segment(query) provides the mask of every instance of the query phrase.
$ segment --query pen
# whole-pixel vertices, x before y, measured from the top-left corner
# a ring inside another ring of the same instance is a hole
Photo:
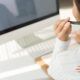
[[[76,25],[80,25],[80,21],[69,21],[70,23]]]

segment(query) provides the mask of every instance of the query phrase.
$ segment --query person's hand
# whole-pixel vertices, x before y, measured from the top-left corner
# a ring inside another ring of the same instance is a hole
[[[79,74],[80,72],[80,66],[77,66],[76,70]]]
[[[68,18],[64,20],[60,20],[56,23],[55,28],[55,33],[57,37],[58,38],[63,41],[67,41],[69,39],[69,35],[71,32],[71,26],[70,21],[69,23],[70,18]]]
[[[78,44],[79,42],[80,44],[80,31],[76,31],[72,33],[72,38],[74,38]]]

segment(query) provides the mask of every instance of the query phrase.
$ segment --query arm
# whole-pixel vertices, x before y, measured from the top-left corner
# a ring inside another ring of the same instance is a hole
[[[55,34],[57,38],[56,37],[55,47],[53,52],[53,56],[54,56],[63,51],[67,49],[69,45],[70,40],[69,35],[71,32],[71,25],[69,21],[69,18],[65,20],[60,20],[56,23],[55,28]]]
[[[57,22],[55,29],[55,33],[57,38],[56,39],[55,47],[53,53],[50,65],[49,66],[48,72],[50,75],[54,75],[52,74],[53,72],[52,71],[54,64],[52,63],[54,63],[57,56],[59,54],[63,51],[67,49],[70,41],[69,35],[71,32],[71,25],[69,21],[68,23],[69,19],[65,19],[67,20],[61,20]]]

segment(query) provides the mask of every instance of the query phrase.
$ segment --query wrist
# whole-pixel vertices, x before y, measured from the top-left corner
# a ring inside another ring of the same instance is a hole
[[[69,40],[69,36],[66,36],[62,37],[57,37],[62,41],[68,41]]]
[[[58,51],[63,51],[67,49],[70,43],[71,39],[70,38],[66,41],[63,41],[58,38],[56,38],[56,41],[55,46],[57,50],[58,48]]]

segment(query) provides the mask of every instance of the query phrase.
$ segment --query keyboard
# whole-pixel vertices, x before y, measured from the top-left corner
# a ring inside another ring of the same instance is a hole
[[[54,48],[55,38],[51,39],[50,39],[39,43],[34,45],[27,48],[22,49],[17,52],[16,52],[13,54],[19,53],[24,51],[28,51],[26,52],[34,59],[38,57],[39,57],[52,53]],[[25,54],[22,55],[25,56]]]
[[[28,48],[27,47],[27,51],[34,59],[38,57],[39,57],[52,53],[54,48],[55,38],[48,40],[40,43],[36,45],[32,46]]]
[[[54,48],[55,39],[54,41],[55,38],[51,39],[50,39],[46,41],[41,42],[37,44],[34,44],[34,45],[27,48],[23,48],[14,40],[6,43],[2,45],[0,45],[0,62],[3,61],[14,59],[20,57],[28,55],[28,52],[32,57],[36,58],[36,57],[44,55],[53,51],[53,46]],[[25,42],[25,44],[26,44],[26,43]]]

